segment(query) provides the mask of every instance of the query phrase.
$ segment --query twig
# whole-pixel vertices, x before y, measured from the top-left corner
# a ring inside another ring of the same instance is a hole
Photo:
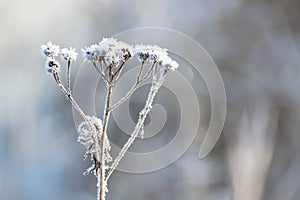
[[[70,93],[71,91],[71,85],[70,87],[71,83],[70,84],[71,80],[70,82],[71,77],[70,79],[71,75],[70,68],[71,62],[72,61],[68,60],[67,69],[67,92]]]
[[[111,110],[114,110],[115,109],[127,100],[135,91],[142,82],[146,80],[150,76],[153,69],[156,64],[157,63],[153,63],[151,67],[149,69],[146,74],[143,78],[140,78],[142,74],[143,63],[142,65],[138,75],[137,80],[131,89],[127,92],[125,96],[121,98],[118,102],[111,106]]]
[[[91,132],[96,133],[97,133],[95,127],[87,117],[87,116],[82,110],[77,103],[73,98],[71,92],[69,94],[67,91],[62,83],[61,83],[59,74],[56,72],[54,72],[53,75],[56,82],[59,87],[63,92],[66,96],[67,98],[78,112],[89,125]],[[97,161],[99,162],[99,149],[98,140],[97,136],[94,136],[97,134],[91,134],[92,136],[95,147],[95,153]]]
[[[137,82],[140,82],[141,80],[141,75],[142,75],[145,63],[145,60],[143,60],[141,65],[139,73],[137,78]]]
[[[100,71],[95,62],[91,62],[93,63],[93,65],[97,71],[97,73],[98,71],[106,83],[109,83],[109,81],[106,77],[103,71]],[[103,67],[102,66],[102,68],[103,68]]]
[[[159,81],[154,83],[153,84],[150,90],[144,109],[140,112],[138,121],[130,137],[125,144],[121,150],[117,157],[114,161],[108,172],[106,177],[106,181],[108,180],[117,167],[121,160],[124,156],[127,151],[133,143],[136,138],[137,137],[140,130],[143,125],[146,118],[151,109],[153,101],[156,95],[164,80],[165,76],[164,74]],[[155,79],[156,78],[154,74],[153,79]]]
[[[114,81],[118,79],[119,75],[120,75],[125,64],[125,61],[124,61],[112,76],[112,77],[114,80]]]

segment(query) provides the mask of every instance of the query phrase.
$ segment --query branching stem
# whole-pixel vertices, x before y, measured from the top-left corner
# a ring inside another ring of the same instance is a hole
[[[93,62],[93,65],[94,67],[101,76],[107,85],[109,82],[109,81],[106,77],[103,70],[103,65],[101,66],[101,70],[99,69],[95,62]]]
[[[145,105],[143,110],[140,112],[138,121],[130,137],[125,144],[121,150],[117,157],[114,161],[108,172],[106,177],[106,181],[108,180],[117,167],[121,160],[124,156],[127,151],[133,143],[136,138],[138,135],[141,128],[143,127],[144,123],[145,120],[152,107],[152,104],[155,97],[164,80],[165,76],[161,76],[159,81],[154,83],[154,81],[153,83],[149,93],[148,98]],[[153,78],[153,82],[155,79],[156,81],[156,76],[154,73]]]
[[[147,72],[144,77],[142,77],[142,73],[144,66],[144,61],[141,66],[141,68],[139,72],[139,74],[137,78],[137,80],[130,90],[127,92],[125,96],[121,98],[118,102],[111,106],[111,110],[113,110],[115,109],[127,100],[136,90],[141,83],[147,79],[148,79],[151,74],[151,71],[152,73],[154,66],[157,64],[155,63],[154,62]]]

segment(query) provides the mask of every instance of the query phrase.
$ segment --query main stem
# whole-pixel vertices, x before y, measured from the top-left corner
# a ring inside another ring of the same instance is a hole
[[[103,120],[103,132],[101,140],[101,158],[100,167],[101,171],[100,176],[101,176],[100,181],[100,200],[105,200],[106,180],[105,174],[106,170],[105,165],[105,142],[107,135],[107,130],[109,118],[111,111],[111,100],[113,87],[113,83],[112,72],[110,68],[109,77],[110,78],[107,89],[106,101],[105,106]]]

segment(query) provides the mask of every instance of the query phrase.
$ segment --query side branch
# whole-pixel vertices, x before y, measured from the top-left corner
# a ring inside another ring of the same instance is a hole
[[[121,98],[118,102],[111,106],[111,110],[113,110],[115,109],[127,100],[136,90],[141,83],[147,79],[148,79],[151,74],[156,63],[153,63],[152,65],[146,73],[144,77],[142,77],[142,73],[144,68],[144,63],[142,63],[141,70],[140,68],[139,74],[137,78],[137,80],[130,90],[127,92],[125,96]]]
[[[107,174],[106,178],[106,182],[108,180],[117,167],[121,160],[124,156],[127,151],[133,143],[136,138],[138,135],[141,128],[143,127],[144,123],[145,120],[152,107],[153,101],[156,95],[164,80],[165,76],[162,76],[160,80],[152,85],[144,109],[140,112],[138,121],[130,137],[125,144],[115,160],[114,161],[110,169]]]
[[[67,98],[73,106],[83,118],[89,125],[91,132],[95,133],[97,132],[94,125],[91,122],[87,117],[85,113],[82,110],[77,103],[73,98],[71,94],[71,90],[69,93],[65,88],[64,85],[61,83],[59,74],[56,72],[54,72],[53,75],[56,82],[59,87],[63,92],[66,96]],[[98,140],[97,136],[95,137],[96,134],[92,134],[93,144],[94,142],[95,148],[95,153],[97,161],[99,161],[100,160],[99,155],[99,149]]]
[[[68,60],[67,69],[67,92],[70,93],[71,93],[71,79],[70,81],[71,77],[71,62],[72,61]]]
[[[92,62],[94,67],[101,76],[106,83],[107,83],[108,85],[109,81],[106,77],[103,71],[103,67],[101,67],[102,70],[99,69],[95,62]]]

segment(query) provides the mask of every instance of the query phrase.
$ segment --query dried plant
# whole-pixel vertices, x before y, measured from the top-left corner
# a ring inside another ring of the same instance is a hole
[[[97,179],[97,200],[104,200],[105,196],[108,191],[107,186],[107,182],[112,174],[116,169],[119,163],[138,135],[144,136],[144,122],[152,107],[153,101],[158,91],[162,85],[167,74],[173,71],[178,67],[178,63],[171,59],[168,54],[166,49],[151,45],[140,45],[132,46],[112,38],[104,38],[100,43],[89,46],[82,50],[83,58],[91,64],[99,74],[106,86],[106,97],[102,120],[94,116],[87,116],[73,98],[71,88],[71,63],[76,60],[78,53],[72,48],[66,49],[62,49],[58,46],[49,42],[41,46],[41,50],[46,59],[45,66],[48,73],[52,74],[56,83],[74,107],[82,117],[83,121],[78,128],[78,140],[86,149],[84,158],[90,157],[93,165],[87,169],[83,174],[86,175],[93,173]],[[128,140],[124,145],[116,158],[112,158],[110,154],[111,147],[108,137],[108,125],[111,112],[128,99],[140,85],[144,81],[150,77],[152,74],[152,84],[144,107],[139,114],[138,120]],[[134,84],[124,97],[123,97],[114,105],[111,101],[115,85],[118,80],[127,61],[135,56],[141,64]],[[61,81],[60,74],[61,63],[55,58],[61,56],[66,62],[66,68],[67,74],[65,87]]]

